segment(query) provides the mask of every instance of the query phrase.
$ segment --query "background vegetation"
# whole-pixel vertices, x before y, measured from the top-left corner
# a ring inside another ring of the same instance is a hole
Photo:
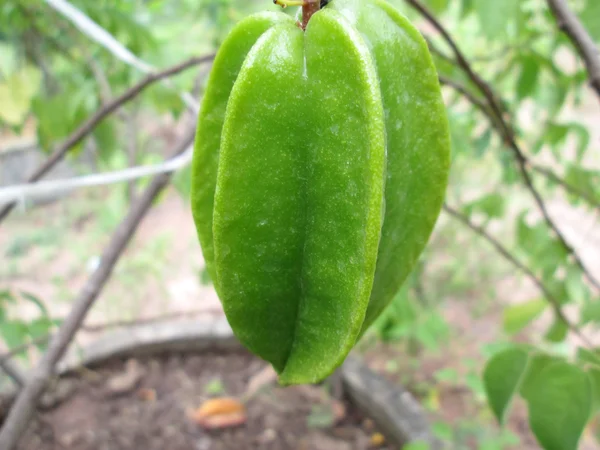
[[[549,0],[393,0],[395,4],[419,26],[429,42],[444,90],[452,132],[452,171],[445,209],[431,243],[409,282],[359,346],[375,367],[410,387],[437,416],[436,433],[455,448],[525,448],[515,424],[527,419],[540,447],[551,450],[574,449],[600,439],[594,418],[600,407],[600,353],[598,347],[600,316],[600,111],[600,75],[582,46],[573,43],[573,23],[560,7],[567,4],[597,47],[600,41],[600,2],[594,0],[553,1]],[[94,173],[103,175],[88,182],[96,187],[74,190],[57,205],[33,208],[33,204],[59,192],[48,185],[40,191],[0,188],[0,200],[19,199],[21,208],[0,211],[0,333],[8,353],[0,361],[13,380],[25,382],[11,358],[36,367],[41,380],[30,382],[14,408],[32,403],[105,285],[132,234],[151,207],[164,208],[172,196],[159,195],[170,182],[185,202],[189,197],[189,171],[185,152],[193,132],[195,101],[201,94],[212,55],[232,25],[252,11],[277,8],[265,0],[75,0],[70,2],[132,53],[119,52],[65,12],[63,1],[5,0],[0,5],[0,169],[23,145],[32,143],[44,155],[39,170],[23,170],[22,179],[39,180],[59,161],[66,160],[73,177]],[[175,242],[181,224],[175,218],[119,262],[112,280],[91,313],[106,320],[135,320],[148,315],[143,307],[147,289],[165,294],[172,267],[172,249],[197,254],[192,235],[182,245]],[[141,166],[167,170],[160,162],[177,154],[175,174],[139,177],[124,169]],[[209,282],[195,256],[177,256],[194,271],[197,285]],[[465,407],[451,414],[443,397],[458,388]],[[154,305],[152,313],[173,313],[173,302]],[[24,278],[52,286],[45,291]],[[507,428],[495,427],[493,417]],[[7,439],[8,425],[0,439]]]

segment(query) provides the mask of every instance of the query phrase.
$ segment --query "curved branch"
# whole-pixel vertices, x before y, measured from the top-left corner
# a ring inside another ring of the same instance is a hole
[[[557,21],[559,27],[569,38],[579,54],[584,61],[589,77],[590,83],[600,101],[600,50],[577,16],[570,10],[565,0],[547,0],[549,6]],[[594,2],[599,0],[590,0]]]
[[[55,165],[61,161],[68,152],[85,138],[108,116],[117,110],[126,103],[137,97],[140,93],[153,84],[159,81],[177,74],[196,65],[212,61],[214,58],[214,54],[193,58],[160,72],[155,73],[148,76],[115,99],[103,106],[95,113],[79,128],[75,131],[61,144],[56,149],[44,163],[33,172],[26,182],[33,183],[39,180],[52,169]],[[0,210],[0,223],[4,220],[16,205],[16,201],[7,205]]]
[[[527,165],[535,172],[543,176],[554,183],[558,184],[568,192],[584,200],[590,206],[600,211],[600,202],[588,193],[573,185],[558,175],[550,169],[539,165],[535,163],[530,159],[526,158]],[[455,90],[466,98],[469,102],[483,113],[488,119],[493,127],[497,130],[501,132],[496,119],[485,102],[480,99],[462,84],[450,78],[440,75],[439,80],[441,85],[447,86]]]
[[[538,288],[543,294],[555,313],[556,317],[565,323],[569,329],[581,339],[588,347],[592,348],[593,344],[579,329],[579,328],[568,319],[562,310],[560,302],[544,284],[533,272],[533,271],[520,261],[505,247],[495,238],[488,233],[484,228],[471,222],[469,218],[455,209],[446,204],[442,207],[449,215],[467,227],[472,231],[489,242],[500,255],[528,277]]]
[[[168,185],[170,178],[169,174],[162,174],[154,178],[146,190],[132,206],[128,214],[115,231],[101,258],[100,265],[87,281],[79,295],[75,300],[69,314],[61,325],[57,333],[53,336],[46,353],[26,381],[7,417],[0,432],[0,448],[4,450],[12,450],[27,427],[40,397],[43,393],[54,371],[54,367],[62,357],[68,346],[81,326],[89,310],[96,300],[110,277],[115,266],[145,215],[151,208],[155,199]],[[179,143],[175,151],[176,155],[183,153],[191,144],[193,137],[193,129]]]
[[[576,250],[567,240],[565,236],[549,214],[547,207],[540,193],[535,186],[528,168],[528,159],[516,140],[514,130],[505,117],[505,110],[490,85],[474,70],[454,39],[437,18],[418,0],[404,0],[423,16],[442,36],[454,53],[457,63],[464,71],[484,96],[499,126],[502,136],[511,150],[516,161],[522,178],[545,222],[557,237],[561,244],[570,255],[589,281],[596,289],[600,291],[600,282],[587,268]]]

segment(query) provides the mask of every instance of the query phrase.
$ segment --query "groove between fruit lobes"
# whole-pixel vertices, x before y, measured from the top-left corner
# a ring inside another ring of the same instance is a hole
[[[383,2],[336,0],[313,16],[304,34],[287,15],[270,13],[251,16],[236,27],[221,48],[212,71],[199,120],[193,170],[192,207],[207,266],[234,332],[250,350],[272,363],[284,384],[318,382],[330,374],[343,360],[359,336],[397,292],[429,237],[440,209],[447,178],[449,145],[448,130],[436,74],[422,39],[409,23]]]

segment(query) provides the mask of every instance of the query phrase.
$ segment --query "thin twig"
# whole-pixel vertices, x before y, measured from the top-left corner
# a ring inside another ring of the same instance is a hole
[[[88,312],[110,277],[114,267],[130,241],[143,218],[151,208],[154,200],[168,184],[170,178],[169,174],[162,174],[155,177],[149,186],[133,205],[126,217],[117,228],[103,254],[100,265],[87,281],[74,303],[70,312],[51,341],[47,351],[27,380],[8,416],[0,432],[0,450],[12,450],[27,427],[40,397],[43,393],[54,371],[55,366],[61,358],[80,327]],[[190,146],[193,139],[193,131],[191,131],[178,143],[175,154],[179,154],[183,152]]]
[[[591,206],[599,210],[600,210],[600,202],[590,194],[571,184],[562,178],[557,175],[550,169],[534,163],[533,164],[530,160],[529,164],[532,170],[544,176],[553,182],[562,186],[565,190],[587,202]]]
[[[443,208],[449,215],[457,220],[474,232],[488,241],[500,255],[522,272],[537,286],[544,295],[554,312],[557,318],[564,322],[570,330],[580,338],[588,347],[593,348],[591,341],[580,331],[578,327],[567,318],[562,309],[560,301],[554,295],[532,271],[531,269],[521,262],[505,247],[495,238],[492,236],[482,227],[473,223],[468,217],[457,210],[445,204]]]
[[[196,65],[212,61],[214,54],[204,56],[191,58],[184,62],[162,71],[148,76],[109,103],[105,104],[95,113],[79,128],[74,132],[61,144],[57,148],[43,164],[35,170],[33,174],[27,180],[28,183],[33,183],[39,180],[59,162],[63,159],[67,152],[78,144],[94,130],[105,118],[125,104],[135,98],[145,89],[157,81],[168,78]],[[0,223],[4,220],[16,205],[16,201],[5,206],[0,212]]]
[[[486,102],[481,99],[465,86],[459,82],[443,75],[439,75],[440,84],[447,86],[452,88],[462,95],[488,118],[493,128],[497,130],[504,140],[505,139],[504,127],[499,122],[494,113],[491,111]],[[559,185],[567,191],[587,202],[589,206],[600,210],[600,202],[592,196],[566,181],[550,169],[545,167],[539,166],[523,153],[527,164],[532,170],[547,178],[554,183]],[[430,50],[435,52],[453,65],[458,65],[457,61],[443,54],[431,44],[431,39],[425,38],[430,46]]]
[[[530,158],[526,158],[528,167],[532,170],[564,188],[568,192],[580,198],[586,202],[592,207],[600,210],[600,202],[588,193],[573,185],[562,178],[550,169],[539,165],[533,162]],[[500,130],[496,116],[492,114],[487,104],[478,97],[462,84],[448,77],[440,75],[439,80],[441,84],[452,88],[462,95],[473,105],[483,113],[487,117],[491,124],[496,130]]]
[[[463,96],[472,104],[483,112],[488,118],[492,117],[488,106],[485,101],[478,97],[465,86],[459,82],[452,79],[443,75],[439,75],[439,80],[441,85],[444,85],[452,88]]]
[[[569,38],[581,57],[584,61],[589,77],[590,82],[600,101],[600,52],[598,47],[586,29],[578,18],[569,8],[565,0],[547,0],[549,6],[557,21],[559,27]],[[599,0],[589,0],[593,2]]]
[[[490,85],[478,74],[474,70],[454,39],[437,18],[418,0],[405,0],[425,18],[442,36],[454,53],[457,63],[464,71],[485,97],[500,127],[504,140],[512,151],[525,185],[532,196],[547,225],[555,234],[561,244],[571,256],[588,280],[594,285],[596,289],[600,290],[600,281],[587,269],[578,253],[572,245],[568,243],[567,239],[549,214],[547,207],[540,193],[535,186],[528,168],[528,159],[518,144],[516,140],[514,131],[505,118],[504,109]]]

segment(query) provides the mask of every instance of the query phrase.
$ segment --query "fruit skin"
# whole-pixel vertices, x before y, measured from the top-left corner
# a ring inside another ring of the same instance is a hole
[[[234,333],[245,346],[274,365],[284,385],[321,381],[340,365],[356,341],[398,291],[426,243],[440,211],[446,184],[449,160],[449,132],[436,73],[423,38],[398,12],[380,0],[335,0],[312,17],[304,33],[291,18],[281,13],[265,13],[249,17],[236,26],[217,54],[200,113],[193,167],[192,208],[207,267]]]

